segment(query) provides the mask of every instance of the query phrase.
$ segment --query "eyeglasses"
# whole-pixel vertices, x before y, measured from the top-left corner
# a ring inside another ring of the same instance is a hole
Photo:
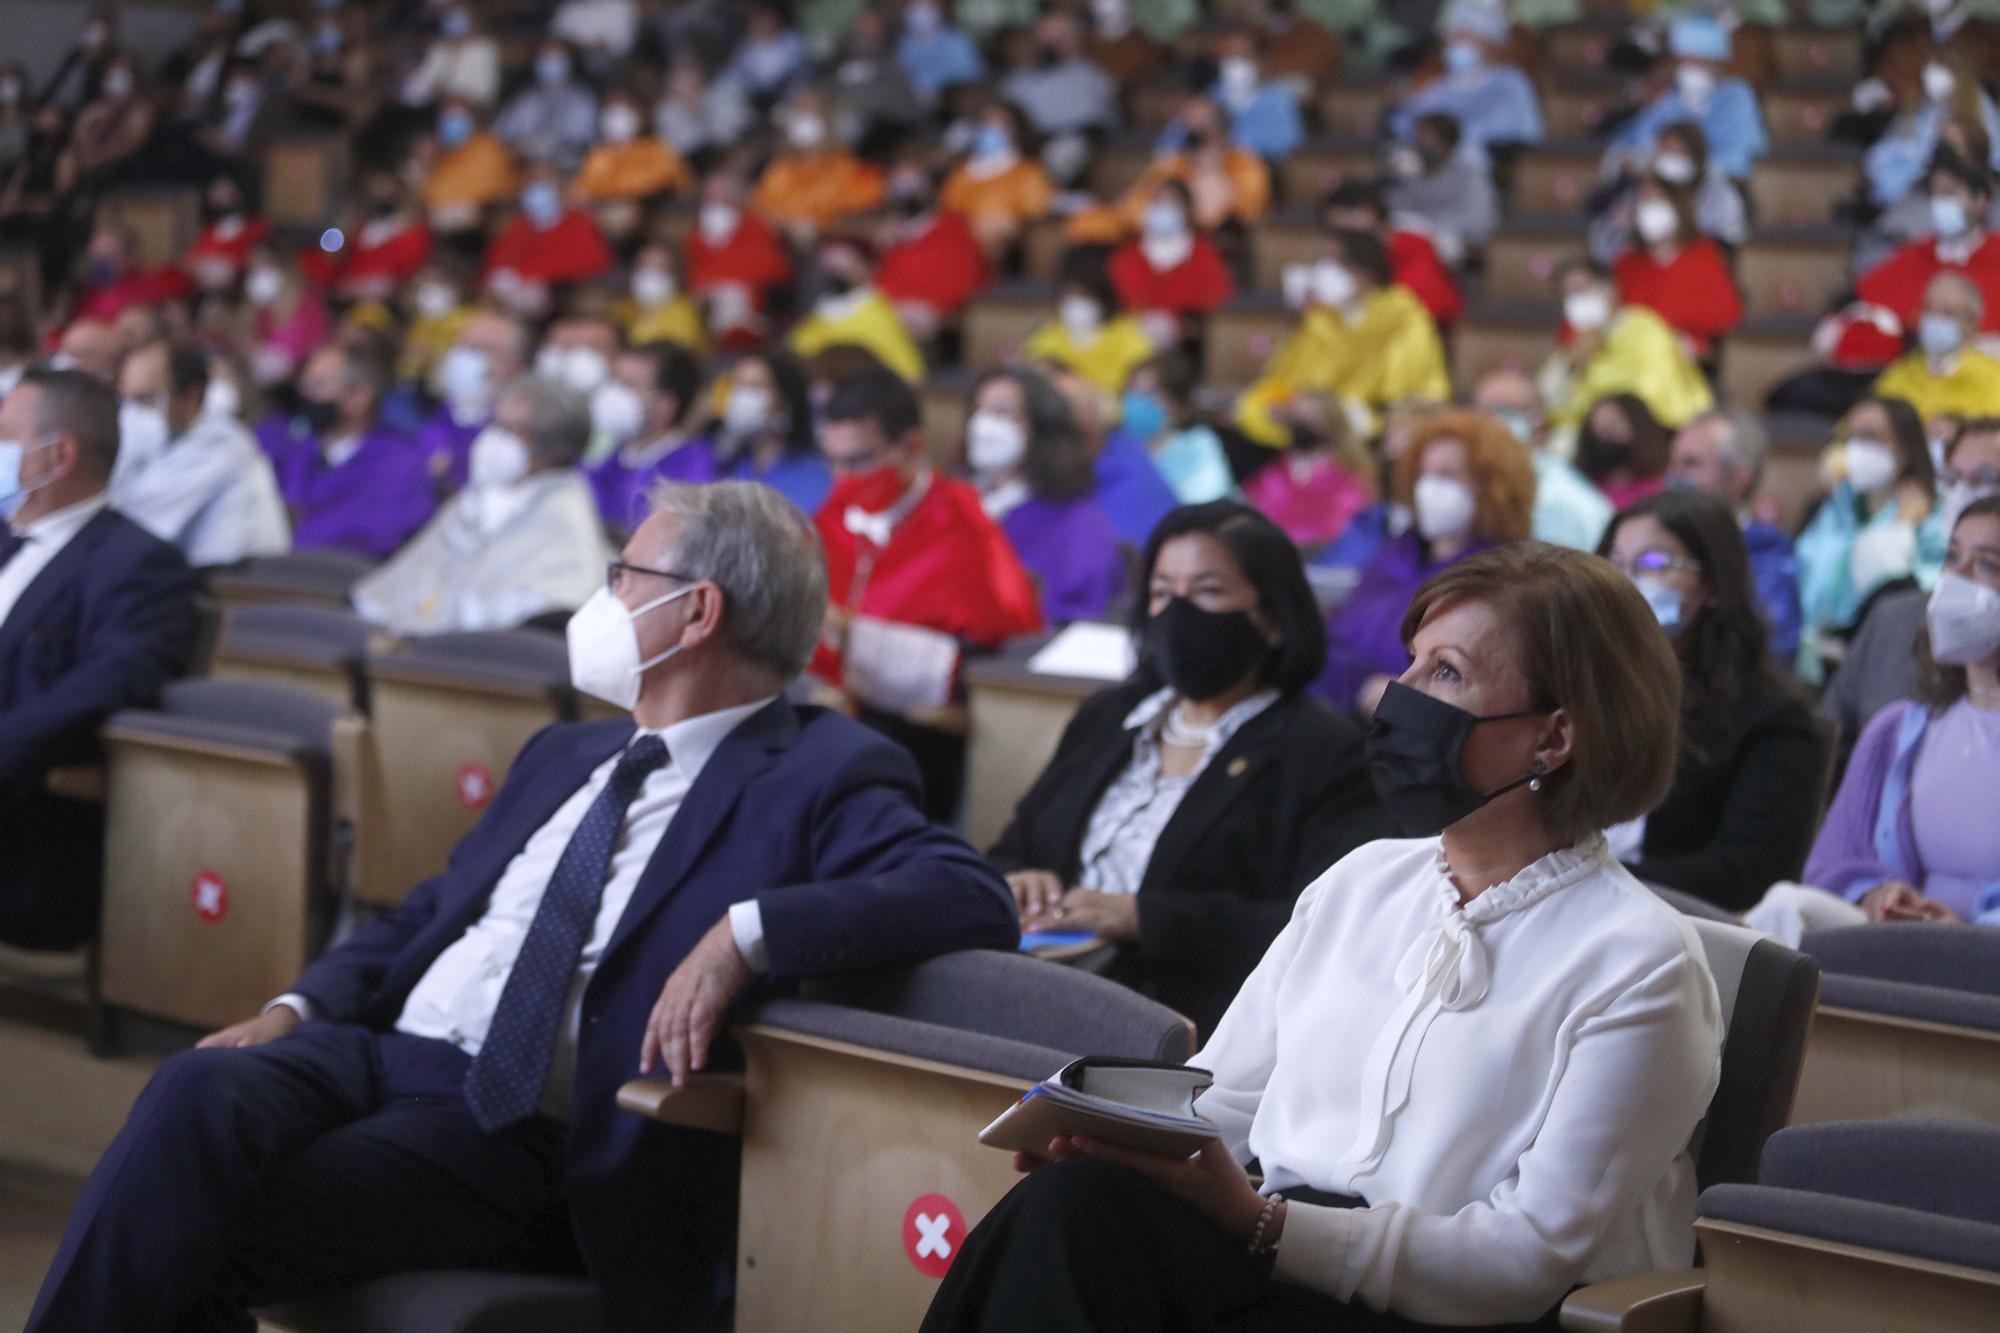
[[[1678,570],[1699,573],[1701,567],[1697,562],[1674,556],[1665,550],[1652,549],[1641,552],[1630,560],[1621,560],[1614,556],[1610,558],[1614,565],[1629,576],[1636,576],[1642,574],[1656,575]]]
[[[1947,488],[1961,484],[1968,484],[1979,487],[2000,489],[2000,469],[1987,465],[1973,471],[1963,471],[1947,467],[1940,470],[1937,475],[1940,486]]]
[[[864,452],[843,457],[822,453],[830,471],[837,476],[851,476],[871,471],[889,460],[892,452],[887,449],[872,449]]]
[[[699,581],[689,576],[676,572],[639,566],[617,558],[607,563],[606,588],[614,594],[621,590],[624,575],[641,575],[668,578],[690,583]]]

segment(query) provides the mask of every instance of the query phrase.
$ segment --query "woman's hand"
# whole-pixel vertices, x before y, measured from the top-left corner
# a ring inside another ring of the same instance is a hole
[[[1057,1160],[1079,1157],[1095,1158],[1131,1169],[1207,1216],[1228,1235],[1248,1242],[1266,1203],[1220,1139],[1210,1140],[1199,1152],[1185,1159],[1129,1150],[1081,1135],[1052,1139],[1049,1156]],[[1274,1233],[1267,1232],[1267,1240],[1274,1239]]]
[[[1947,907],[1928,898],[1907,882],[1893,881],[1878,886],[1864,895],[1860,905],[1871,922],[1920,921],[1952,923],[1960,919]]]
[[[1024,916],[1023,927],[1032,930],[1051,930],[1092,934],[1109,941],[1128,942],[1138,939],[1139,919],[1136,894],[1110,894],[1084,889],[1073,889],[1062,895],[1057,903],[1032,919]]]
[[[1013,894],[1020,920],[1024,923],[1047,915],[1059,905],[1065,891],[1061,879],[1052,872],[1044,870],[1023,870],[1006,874],[1005,879]]]

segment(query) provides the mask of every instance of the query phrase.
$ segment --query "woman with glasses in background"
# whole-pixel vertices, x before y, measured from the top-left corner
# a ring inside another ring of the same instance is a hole
[[[1701,491],[1674,488],[1633,504],[1615,516],[1598,550],[1636,583],[1674,644],[1683,672],[1682,747],[1668,798],[1649,814],[1606,830],[1615,854],[1639,877],[1740,913],[1756,903],[1771,884],[1799,876],[1817,819],[1826,760],[1825,747],[1806,706],[1771,659],[1740,529],[1725,504]]]

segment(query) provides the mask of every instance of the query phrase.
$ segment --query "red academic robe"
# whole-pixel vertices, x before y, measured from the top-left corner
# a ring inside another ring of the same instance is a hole
[[[182,258],[181,267],[189,273],[198,272],[205,261],[214,260],[226,264],[233,272],[241,273],[247,265],[250,253],[270,236],[271,228],[269,221],[259,218],[244,219],[231,234],[223,236],[214,222],[206,226]]]
[[[614,258],[592,218],[582,210],[570,209],[548,230],[537,229],[524,214],[515,216],[500,233],[487,252],[484,272],[489,275],[501,270],[511,270],[527,281],[550,283],[581,281],[598,277],[612,269]]]
[[[714,287],[735,284],[750,288],[758,311],[763,311],[765,289],[791,278],[792,266],[785,247],[768,222],[745,211],[734,234],[720,246],[711,246],[698,228],[689,232],[683,245],[687,288],[698,297]]]
[[[955,313],[990,281],[993,272],[964,217],[954,212],[940,212],[923,231],[897,242],[882,254],[874,284],[892,302],[921,302],[946,314]]]
[[[1118,248],[1109,261],[1109,276],[1125,309],[1134,312],[1161,311],[1177,315],[1204,314],[1226,303],[1234,294],[1234,281],[1214,244],[1207,236],[1197,234],[1187,258],[1171,269],[1157,270],[1146,260],[1140,241],[1131,239]]]
[[[1612,268],[1622,304],[1645,306],[1655,311],[1668,325],[1688,338],[1700,356],[1708,353],[1713,339],[1734,329],[1743,319],[1742,303],[1722,251],[1712,239],[1702,236],[1680,250],[1663,264],[1644,248],[1634,248],[1617,257]]]
[[[1431,240],[1419,231],[1397,230],[1389,234],[1386,247],[1391,265],[1393,281],[1411,290],[1440,325],[1450,324],[1463,313],[1465,301],[1454,276],[1443,262]]]
[[[185,296],[193,290],[188,273],[170,265],[150,270],[129,268],[108,284],[90,288],[79,298],[73,318],[112,321],[127,307],[149,305]]]
[[[1043,628],[1035,586],[1002,530],[985,512],[977,492],[967,483],[933,473],[928,491],[894,529],[886,548],[878,548],[848,530],[843,519],[849,506],[864,498],[870,511],[880,511],[879,479],[871,474],[838,480],[814,520],[826,552],[831,603],[852,612],[947,633],[973,645],[988,647]],[[814,674],[837,684],[841,679],[840,657],[821,643],[810,667]],[[854,596],[857,571],[865,556],[873,560],[857,600]]]
[[[1985,300],[1982,332],[2000,332],[2000,236],[1988,235],[1962,264],[1948,263],[1938,256],[1936,238],[1919,239],[1903,246],[1860,277],[1856,284],[1856,302],[1834,317],[1834,330],[1823,336],[1822,345],[1830,340],[1834,364],[1859,370],[1884,367],[1904,352],[1904,332],[1916,328],[1925,287],[1936,274],[1950,269],[1966,274],[1979,288]]]

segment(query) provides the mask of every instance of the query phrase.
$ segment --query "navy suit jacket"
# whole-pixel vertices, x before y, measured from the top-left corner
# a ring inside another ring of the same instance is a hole
[[[0,837],[0,940],[28,947],[71,948],[87,937],[95,924],[102,852],[102,810],[50,797],[44,788],[49,769],[98,759],[100,726],[117,709],[153,703],[163,685],[186,668],[197,633],[194,577],[178,550],[108,508],[90,519],[23,592],[0,626]]]
[[[734,902],[754,896],[760,904],[772,980],[907,963],[957,949],[1016,946],[1016,915],[1007,886],[968,845],[922,818],[917,770],[904,752],[846,717],[779,699],[741,723],[705,765],[647,866],[583,996],[569,1143],[569,1199],[579,1245],[623,1321],[670,1327],[697,1317],[734,1238],[736,1144],[723,1136],[671,1129],[615,1109],[616,1089],[636,1074],[644,1027],[668,975]],[[630,721],[561,724],[541,732],[523,749],[481,821],[453,852],[446,871],[420,884],[397,911],[362,928],[308,969],[295,987],[326,1018],[389,1027],[430,963],[480,917],[502,872],[531,836],[634,732]]]

